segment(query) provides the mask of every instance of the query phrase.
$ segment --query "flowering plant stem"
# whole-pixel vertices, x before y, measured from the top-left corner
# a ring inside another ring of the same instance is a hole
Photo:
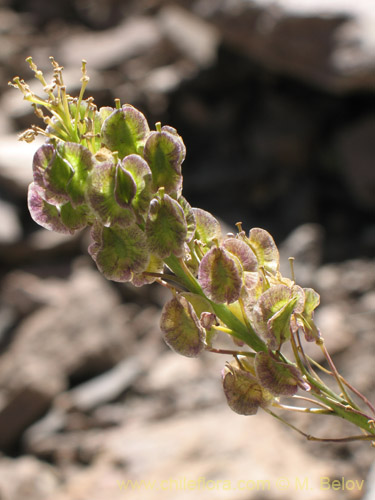
[[[354,440],[375,441],[375,409],[367,399],[338,373],[314,319],[314,311],[321,300],[314,289],[300,287],[296,282],[291,259],[291,279],[282,275],[279,268],[279,252],[271,235],[262,228],[254,228],[247,234],[237,222],[237,234],[223,234],[219,223],[211,213],[192,207],[182,194],[182,165],[187,150],[175,128],[157,123],[152,131],[144,115],[132,106],[115,99],[115,107],[97,108],[92,98],[83,98],[89,78],[86,72],[86,62],[82,63],[81,89],[77,99],[68,95],[63,81],[62,68],[52,57],[53,77],[50,85],[32,60],[27,58],[30,67],[43,87],[46,98],[34,94],[26,83],[17,76],[11,84],[20,90],[46,125],[46,129],[34,125],[19,137],[29,143],[40,133],[47,141],[36,151],[33,161],[33,181],[29,186],[28,205],[32,218],[45,229],[71,234],[89,227],[92,242],[88,250],[99,270],[107,279],[143,286],[156,281],[171,290],[172,298],[163,308],[160,325],[164,341],[177,353],[191,358],[204,351],[232,357],[222,372],[222,383],[227,403],[233,411],[243,415],[254,415],[260,408],[311,440],[339,442]],[[340,417],[361,430],[363,434],[343,437],[314,437],[297,428],[274,411],[274,409]],[[328,368],[323,367],[304,352],[303,342],[314,342],[321,350]],[[339,394],[333,391],[320,377],[330,377],[338,384]],[[285,344],[290,345],[295,360],[289,361],[282,351]],[[231,349],[222,345],[224,336],[235,346]],[[366,413],[353,398],[367,408]]]

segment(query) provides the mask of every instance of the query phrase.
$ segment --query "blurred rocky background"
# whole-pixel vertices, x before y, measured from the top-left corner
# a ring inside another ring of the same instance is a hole
[[[219,377],[226,358],[209,354],[193,360],[179,357],[164,346],[158,328],[160,309],[167,298],[165,291],[153,286],[138,289],[105,281],[87,255],[88,234],[66,237],[38,228],[29,217],[25,202],[35,144],[18,143],[17,135],[37,119],[19,93],[6,85],[15,75],[32,78],[24,59],[29,55],[48,74],[50,54],[65,67],[65,76],[71,95],[79,89],[80,61],[86,58],[91,79],[88,91],[99,105],[111,105],[115,96],[140,108],[152,123],[158,121],[176,127],[186,142],[188,154],[184,166],[184,193],[191,204],[213,212],[229,228],[241,220],[245,229],[258,225],[270,231],[281,248],[282,260],[294,255],[297,279],[302,285],[315,287],[323,299],[316,318],[332,355],[342,373],[374,402],[375,302],[375,10],[371,0],[186,0],[0,0],[0,500],[36,500],[173,499],[301,499],[295,480],[309,478],[302,498],[315,500],[375,498],[374,449],[363,443],[322,444],[309,442],[264,414],[241,418],[226,407]],[[341,422],[303,415],[291,420],[310,434],[340,436],[354,432]],[[175,481],[168,490],[120,490],[121,482],[126,480]],[[182,481],[197,480],[232,481],[233,488],[227,492],[221,487],[188,491]],[[362,489],[322,489],[320,480],[326,478],[364,481]],[[234,489],[236,480],[270,480],[271,490],[263,491]],[[291,481],[288,489],[277,488],[276,480],[281,476]]]

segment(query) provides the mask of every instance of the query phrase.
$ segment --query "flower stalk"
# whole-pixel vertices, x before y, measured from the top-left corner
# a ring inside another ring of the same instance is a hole
[[[39,133],[47,139],[36,152],[33,161],[33,182],[29,185],[28,206],[32,218],[45,229],[71,234],[88,227],[91,234],[91,244],[87,250],[106,279],[141,286],[156,282],[171,289],[172,297],[163,308],[160,325],[164,341],[180,355],[194,357],[205,351],[230,357],[222,372],[223,388],[229,407],[239,414],[253,415],[261,408],[310,440],[342,442],[358,439],[375,442],[375,407],[338,372],[326,348],[313,316],[321,298],[315,290],[297,285],[291,258],[291,279],[282,275],[279,266],[279,252],[271,235],[262,228],[253,228],[247,235],[239,221],[236,234],[223,234],[219,223],[211,213],[192,207],[182,194],[182,166],[186,152],[184,142],[175,129],[157,122],[153,131],[141,111],[128,104],[122,105],[117,98],[113,107],[97,108],[91,97],[83,99],[89,81],[84,60],[82,64],[81,89],[77,98],[69,96],[63,80],[63,68],[52,58],[53,77],[50,85],[32,59],[26,60],[43,88],[44,98],[33,93],[27,83],[16,76],[11,84],[20,90],[46,125],[45,129],[34,125],[19,137],[30,143]],[[340,417],[361,430],[364,434],[337,438],[313,437],[296,428],[271,409]],[[318,364],[303,351],[303,342],[314,342],[321,349],[329,369]],[[339,395],[323,381],[316,371],[332,378],[339,388]],[[291,345],[294,359],[288,360],[282,351],[287,344]],[[221,345],[222,336],[228,336],[233,344],[232,350]],[[293,406],[283,401],[302,401],[309,406]],[[367,406],[368,415],[354,400],[354,396]]]

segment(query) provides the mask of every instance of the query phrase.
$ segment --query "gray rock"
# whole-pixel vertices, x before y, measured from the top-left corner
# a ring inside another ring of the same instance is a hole
[[[19,219],[14,206],[0,199],[0,246],[15,242],[20,239],[22,234],[22,230]]]
[[[117,295],[108,284],[94,268],[76,268],[69,280],[55,279],[44,280],[44,286],[51,291],[49,303],[30,314],[15,331],[13,341],[2,356],[0,371],[0,393],[2,397],[2,406],[0,415],[1,431],[0,446],[6,448],[11,447],[19,437],[20,433],[44,413],[49,407],[54,397],[68,386],[69,380],[82,378],[86,379],[111,368],[129,352],[134,338],[128,323],[127,310],[121,307]],[[42,288],[41,282],[35,291]]]
[[[135,357],[125,360],[116,365],[115,367],[101,375],[93,378],[69,391],[58,396],[55,405],[67,408],[73,408],[82,412],[90,412],[99,406],[116,400],[141,374],[145,368],[140,359]]]
[[[375,461],[372,466],[366,479],[366,492],[364,498],[363,496],[363,500],[372,500],[375,496]]]
[[[88,60],[89,67],[99,70],[102,70],[110,68],[129,58],[151,49],[160,39],[160,33],[156,24],[151,18],[145,17],[135,17],[126,20],[117,27],[100,32],[91,32],[73,35],[66,39],[57,50],[56,59],[62,64],[69,66],[73,66],[80,67],[82,59]]]
[[[210,15],[220,30],[226,42],[235,46],[263,65],[279,72],[299,78],[335,92],[341,92],[354,89],[372,89],[374,84],[375,52],[375,14],[371,1],[353,2],[349,0],[343,1],[339,0],[327,2],[323,0],[310,0],[302,2],[297,0],[261,1],[235,0],[231,2],[221,2],[219,8]]]
[[[31,456],[25,456],[15,459],[0,457],[0,496],[1,500],[18,500],[22,499],[35,500],[47,500],[53,492],[58,487],[60,478],[56,469],[52,466],[42,462]]]
[[[360,207],[375,209],[375,170],[374,166],[375,150],[375,113],[356,123],[354,123],[340,133],[336,141],[336,146],[340,171],[353,197]]]
[[[317,224],[310,223],[306,223],[293,231],[282,243],[279,248],[280,254],[280,268],[283,275],[290,277],[291,273],[288,258],[293,257],[294,259],[293,264],[296,282],[302,286],[311,286],[313,280],[313,276],[321,262],[322,257],[324,232],[322,227]]]
[[[48,409],[54,396],[64,388],[64,382],[58,373],[54,373],[50,365],[48,370],[46,362],[43,366],[39,366],[35,363],[29,362],[29,364],[23,367],[22,373],[18,372],[14,374],[14,379],[23,379],[23,383],[19,383],[15,380],[5,388],[2,383],[0,391],[0,435],[0,450],[10,451],[12,447],[17,441],[23,431],[29,424],[42,416]]]
[[[329,303],[336,301],[353,297],[357,298],[361,295],[374,290],[375,288],[375,264],[373,259],[355,259],[336,264],[326,264],[320,267],[316,272],[314,276],[313,285],[321,295],[324,302]]]
[[[163,34],[169,38],[179,49],[184,56],[193,61],[201,68],[207,67],[215,61],[220,38],[218,33],[214,27],[207,23],[202,19],[175,5],[163,7],[159,13],[158,18]]]
[[[12,135],[0,137],[0,182],[5,188],[16,195],[25,198],[27,187],[32,180],[32,160],[36,150],[44,141],[39,138],[32,144],[18,141],[18,135]]]

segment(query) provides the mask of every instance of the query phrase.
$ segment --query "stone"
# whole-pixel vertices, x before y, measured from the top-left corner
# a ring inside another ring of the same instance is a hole
[[[374,86],[375,48],[375,39],[373,35],[375,27],[375,14],[371,1],[353,2],[349,0],[343,1],[339,0],[327,2],[323,0],[312,0],[301,2],[297,0],[259,1],[234,0],[233,2],[222,3],[209,17],[218,28],[225,42],[237,48],[262,65],[279,73],[295,77],[304,81],[312,82],[319,87],[338,93],[356,89],[369,90]]]
[[[72,408],[84,412],[89,412],[102,405],[116,400],[141,374],[145,368],[141,360],[134,356],[119,363],[115,367],[96,377],[92,378],[88,381],[75,387],[70,391],[60,394],[56,400],[55,405],[67,408]]]
[[[16,381],[12,387],[5,388],[0,389],[0,393],[3,401],[0,407],[0,450],[7,451],[11,451],[23,431],[29,424],[42,416],[48,409],[54,396],[63,389],[64,383],[61,377],[53,372],[52,368],[47,370],[45,366],[40,367],[35,364],[23,369],[22,375],[19,373],[15,374],[15,378],[24,378],[24,384],[17,387]]]
[[[22,230],[19,219],[17,215],[15,207],[11,204],[4,201],[0,199],[0,246],[2,246],[19,241],[22,235]]]
[[[215,62],[220,39],[219,35],[214,27],[197,16],[178,6],[174,5],[170,5],[161,9],[158,15],[158,20],[162,33],[166,36],[176,45],[183,55],[194,62],[198,67],[203,68],[207,67]]]
[[[336,148],[340,172],[353,198],[360,207],[371,210],[375,210],[375,171],[374,167],[375,149],[375,113],[351,124],[339,133],[336,142]]]
[[[370,469],[370,470],[366,480],[366,492],[364,498],[363,496],[363,500],[371,500],[374,498],[375,494],[375,461]]]
[[[279,247],[280,255],[280,268],[281,272],[284,276],[291,277],[291,272],[289,262],[289,256],[294,258],[293,264],[296,281],[299,285],[307,287],[312,285],[313,280],[313,276],[321,263],[322,259],[324,231],[320,225],[311,223],[307,223],[298,227],[283,241]]]
[[[16,196],[25,199],[28,186],[32,180],[32,161],[35,151],[44,141],[38,137],[31,145],[24,142],[19,142],[17,134],[13,134],[0,137],[0,181],[3,187]]]
[[[1,500],[16,500],[26,498],[29,500],[47,500],[53,493],[59,485],[59,474],[55,467],[46,463],[42,462],[31,456],[24,456],[16,459],[0,457],[0,496]]]
[[[326,303],[330,303],[335,301],[359,296],[375,289],[375,284],[374,259],[354,259],[342,262],[326,264],[317,269],[313,281],[313,287],[321,294],[322,300]]]
[[[73,66],[80,67],[82,59],[88,60],[89,68],[100,70],[107,69],[119,64],[129,58],[133,57],[150,49],[160,40],[160,33],[156,24],[151,18],[139,16],[127,19],[116,27],[100,32],[89,32],[72,35],[64,41],[58,49],[55,58],[62,64],[69,66]]]
[[[48,410],[54,397],[76,381],[86,380],[111,368],[130,351],[134,338],[129,326],[126,309],[122,309],[117,294],[98,272],[90,267],[80,267],[76,268],[69,280],[54,278],[48,279],[52,292],[47,303],[27,316],[15,330],[12,342],[2,356],[0,370],[0,393],[3,397],[0,415],[1,433],[0,446],[7,449],[12,447],[22,431]]]
[[[280,490],[275,481],[281,476],[288,481],[308,477],[308,487],[304,491],[305,500],[332,500],[336,492],[320,490],[320,478],[332,474],[334,470],[329,462],[313,457],[307,448],[298,445],[291,434],[280,427],[278,422],[267,416],[251,419],[235,415],[224,405],[184,414],[163,420],[144,423],[139,419],[135,419],[120,428],[104,430],[101,438],[102,450],[91,467],[82,470],[67,480],[63,489],[57,493],[53,500],[67,500],[71,498],[90,496],[90,500],[100,500],[106,496],[114,500],[119,500],[125,495],[133,500],[144,499],[147,485],[147,500],[160,499],[160,489],[163,488],[163,499],[188,498],[195,494],[202,500],[223,499],[250,500],[262,498],[259,489],[264,485],[268,500],[280,499]],[[287,497],[294,500],[300,499],[300,491],[291,487]],[[144,481],[132,488],[126,481]],[[271,453],[275,448],[275,442],[282,453]]]

